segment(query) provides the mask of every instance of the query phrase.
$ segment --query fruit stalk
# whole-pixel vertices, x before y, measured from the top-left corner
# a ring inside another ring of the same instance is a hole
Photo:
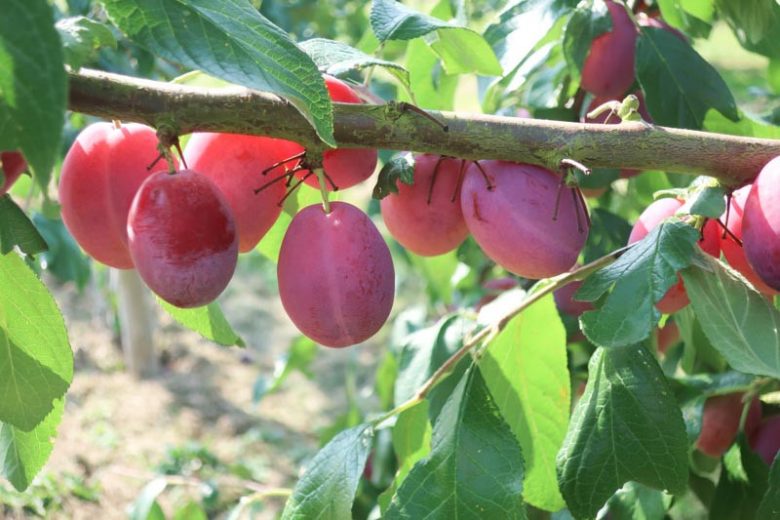
[[[362,147],[417,151],[474,160],[491,159],[531,163],[555,170],[565,157],[590,167],[648,169],[716,177],[727,185],[739,185],[753,179],[767,162],[780,154],[780,141],[670,128],[628,122],[614,125],[586,124],[486,115],[427,111],[449,128],[445,133],[438,125],[422,123],[418,114],[390,110],[384,105],[336,103],[334,107],[335,136],[341,148]],[[218,90],[169,84],[85,69],[70,73],[69,109],[102,117],[142,122],[155,126],[172,121],[180,135],[196,131],[228,132],[272,136],[296,141],[311,151],[323,151],[325,147],[307,121],[292,105],[273,95],[240,88]]]

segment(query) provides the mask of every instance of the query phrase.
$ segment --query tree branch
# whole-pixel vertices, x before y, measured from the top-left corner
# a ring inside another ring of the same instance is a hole
[[[402,104],[364,105],[336,103],[334,107],[335,140],[343,147],[365,147],[433,153],[472,160],[493,159],[533,163],[556,171],[562,159],[572,159],[590,167],[649,169],[697,175],[711,175],[730,185],[739,185],[754,178],[766,162],[780,155],[780,141],[676,129],[638,123],[624,123],[617,125],[582,124],[486,115],[430,111],[448,130],[413,111],[404,110]],[[273,95],[240,88],[210,89],[158,82],[85,69],[69,73],[70,85],[69,109],[105,118],[141,122],[157,127],[168,125],[181,135],[196,131],[230,132],[271,136],[297,141],[313,151],[322,151],[324,146],[304,117],[289,103]]]

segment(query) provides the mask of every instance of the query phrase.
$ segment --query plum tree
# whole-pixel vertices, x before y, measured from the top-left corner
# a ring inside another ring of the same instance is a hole
[[[326,188],[332,190],[334,184],[337,189],[346,189],[368,179],[375,170],[378,156],[375,149],[354,148],[350,149],[341,148],[337,149],[327,150],[323,153],[323,169],[329,178]],[[324,80],[332,101],[343,103],[362,103],[361,98],[344,82],[331,76],[324,75]],[[319,185],[317,177],[308,170],[304,169],[296,173],[297,177],[304,180],[309,185],[318,189]],[[290,156],[303,152],[303,147],[299,146]]]
[[[466,163],[462,160],[426,154],[415,157],[414,182],[411,186],[400,182],[397,194],[391,194],[381,200],[381,211],[383,219],[391,235],[406,248],[419,255],[426,256],[440,255],[458,247],[469,234],[460,205],[460,184]]]
[[[485,161],[471,164],[466,172],[461,191],[461,204],[467,227],[488,257],[512,273],[531,279],[545,278],[568,271],[576,262],[588,236],[589,222],[585,204],[577,188],[562,187],[559,175],[538,166],[500,161]]]
[[[723,215],[722,220],[727,226],[729,233],[723,233],[720,237],[720,247],[729,265],[739,272],[759,291],[764,294],[771,295],[777,294],[777,291],[766,284],[749,264],[741,241],[743,232],[743,214],[745,202],[752,185],[747,185],[733,192],[730,202],[730,206],[727,213]]]
[[[321,204],[310,205],[299,212],[293,219],[282,241],[277,270],[280,298],[286,312],[301,332],[324,346],[343,347],[362,342],[374,335],[387,320],[393,304],[395,277],[390,251],[375,226],[364,212],[348,203],[334,201],[330,206],[330,212],[326,213]]]
[[[3,176],[3,182],[0,186],[0,196],[4,195],[12,186],[27,167],[27,163],[21,153],[14,151],[4,151],[0,153],[0,167],[2,168]]]
[[[158,140],[154,129],[144,125],[133,123],[123,124],[118,127],[110,123],[101,122],[90,125],[81,132],[68,151],[62,166],[59,190],[63,222],[81,247],[94,259],[109,266],[122,269],[134,268],[127,243],[127,219],[133,199],[140,186],[152,173],[148,168],[158,157]]]
[[[780,415],[775,415],[764,420],[749,438],[750,445],[755,452],[759,454],[768,465],[772,464],[780,450]]]
[[[742,223],[742,236],[745,254],[749,264],[760,278],[770,287],[776,290],[780,290],[780,156],[769,162],[763,167],[751,188],[745,202]]]
[[[207,177],[191,170],[184,170],[173,174],[158,172],[145,181],[134,198],[127,223],[130,253],[140,276],[153,291],[164,300],[178,307],[198,307],[213,301],[225,288],[232,277],[237,263],[238,243],[235,221],[227,201],[213,182]]]
[[[301,146],[290,141],[265,137],[223,133],[195,133],[190,137],[184,152],[184,158],[188,167],[210,178],[225,196],[235,217],[239,240],[239,252],[251,251],[271,227],[282,211],[279,202],[285,194],[285,183],[272,181],[280,179],[284,166],[271,170],[266,176],[260,175],[273,165],[295,154]],[[260,191],[254,192],[262,183],[266,187]]]
[[[738,392],[722,395],[713,396],[707,399],[704,405],[700,435],[696,442],[696,448],[703,453],[711,457],[720,457],[731,445],[736,437],[743,408],[743,394]],[[754,398],[750,405],[744,428],[749,439],[756,430],[761,420],[761,411],[760,402]]]
[[[637,37],[637,31],[624,6],[611,0],[605,0],[612,23],[611,30],[596,37],[592,42],[590,50],[583,64],[581,87],[585,90],[597,96],[604,96],[608,98],[621,98],[634,81],[635,44]]]

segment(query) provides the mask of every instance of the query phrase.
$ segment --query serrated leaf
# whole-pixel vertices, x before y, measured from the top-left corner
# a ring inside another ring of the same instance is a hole
[[[298,482],[282,513],[282,520],[317,518],[323,520],[340,520],[353,517],[351,511],[357,487],[370,451],[373,432],[368,425],[360,425],[341,432],[332,439],[313,459],[303,476]]]
[[[693,215],[699,215],[715,219],[721,218],[726,209],[725,200],[726,190],[720,186],[709,186],[705,185],[696,190],[681,209]]]
[[[245,346],[243,339],[233,330],[217,302],[214,302],[202,307],[192,308],[178,308],[157,297],[157,301],[163,309],[181,325],[198,333],[204,338],[224,346]]]
[[[59,399],[53,403],[51,411],[35,427],[28,431],[15,427],[8,423],[0,422],[0,474],[4,475],[18,491],[23,491],[28,487],[49,458],[53,447],[53,441],[56,436],[58,426],[61,420],[64,405],[63,400]]]
[[[51,8],[45,0],[3,2],[0,20],[0,150],[20,149],[31,166],[35,178],[45,193],[50,179],[52,168],[60,151],[61,136],[66,105],[67,85],[62,46],[59,36],[54,28],[54,21]]]
[[[751,288],[735,273],[716,260],[699,252],[696,256],[696,263],[682,272],[688,294],[697,316],[706,335],[712,344],[726,359],[734,369],[751,374],[766,375],[776,378],[780,377],[780,313],[767,299]]]
[[[285,33],[264,17],[247,0],[202,0],[196,3],[183,0],[103,0],[111,20],[133,40],[157,55],[243,86],[275,93],[288,100],[308,119],[324,142],[334,147],[332,111],[330,99],[317,67],[305,53],[293,43]]]
[[[411,186],[414,182],[414,172],[415,160],[413,154],[409,153],[404,153],[393,157],[390,161],[386,162],[381,169],[372,193],[373,198],[380,200],[392,193],[398,193],[397,184],[399,181]]]
[[[674,494],[682,493],[686,488],[688,479],[688,442],[682,416],[661,370],[653,356],[641,344],[621,348],[598,348],[589,362],[589,377],[585,392],[573,412],[568,433],[557,461],[560,489],[572,514],[577,518],[593,517],[611,495],[628,481],[635,481],[656,489],[666,490]]]
[[[453,25],[437,18],[416,11],[395,0],[374,0],[371,7],[370,22],[372,30],[380,42],[391,40],[408,40],[420,37],[443,27],[453,27]]]
[[[409,73],[404,67],[396,63],[371,56],[344,43],[322,38],[315,38],[300,43],[299,45],[311,58],[321,71],[331,75],[337,76],[353,70],[361,70],[366,68],[378,66],[383,68],[398,79],[402,84],[408,88],[410,84]]]
[[[596,310],[585,312],[580,319],[583,332],[595,344],[606,347],[617,347],[639,342],[648,337],[660,318],[660,313],[654,306],[678,280],[677,272],[690,264],[695,244],[700,234],[692,227],[678,220],[666,220],[653,229],[644,239],[636,243],[614,263],[588,277],[575,296],[577,300],[594,301],[614,286],[602,307]]]
[[[117,48],[117,42],[110,28],[104,24],[83,16],[75,16],[59,20],[55,26],[61,37],[66,63],[75,69],[79,69],[85,62],[89,60],[95,50],[104,47]]]
[[[32,431],[54,408],[56,400],[63,396],[71,383],[73,374],[73,357],[63,319],[53,298],[41,281],[16,253],[0,256],[0,420],[26,432]]]
[[[13,248],[18,246],[21,251],[28,255],[33,255],[47,250],[47,243],[21,208],[11,199],[10,194],[0,196],[0,255],[4,255],[10,252]]]
[[[703,128],[705,117],[709,110],[714,109],[732,121],[737,121],[739,117],[735,100],[728,87],[716,70],[697,53],[691,46],[669,31],[662,29],[644,27],[641,31],[637,42],[636,63],[636,75],[644,93],[648,110],[656,124],[681,128],[699,129]]]
[[[593,0],[581,5],[574,10],[566,26],[563,39],[563,49],[567,62],[578,71],[582,71],[585,60],[589,52],[594,39],[612,29],[612,20],[606,5],[602,0]]]
[[[520,448],[510,429],[503,420],[478,369],[473,366],[462,378],[450,396],[433,428],[431,452],[428,457],[414,466],[396,493],[385,516],[388,519],[408,518],[449,519],[489,518],[516,519],[526,518],[522,497],[523,460]]]
[[[503,330],[489,345],[479,367],[500,412],[517,439],[525,456],[526,470],[523,494],[525,501],[538,508],[550,511],[558,511],[565,505],[558,489],[555,467],[555,458],[562,445],[568,427],[570,406],[570,383],[566,347],[566,331],[558,315],[552,295],[548,295],[511,320]]]
[[[762,499],[756,514],[756,518],[767,519],[773,519],[780,518],[780,458],[776,457],[769,471],[768,485],[766,493]]]

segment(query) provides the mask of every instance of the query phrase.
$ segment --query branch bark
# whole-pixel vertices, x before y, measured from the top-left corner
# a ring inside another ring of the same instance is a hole
[[[427,111],[447,126],[447,131],[432,121],[398,104],[376,105],[338,104],[334,104],[334,125],[336,141],[343,147],[365,147],[433,153],[472,160],[495,159],[536,164],[557,170],[562,159],[572,159],[590,167],[648,169],[716,177],[727,185],[739,185],[753,179],[767,162],[780,154],[780,141],[685,130],[635,123],[612,125],[573,123],[463,113]],[[106,118],[140,122],[156,127],[166,126],[181,135],[197,131],[227,132],[262,135],[293,140],[316,152],[324,151],[324,146],[304,117],[289,103],[273,95],[241,88],[209,89],[152,81],[85,69],[69,73],[70,85],[69,106],[71,110]]]

